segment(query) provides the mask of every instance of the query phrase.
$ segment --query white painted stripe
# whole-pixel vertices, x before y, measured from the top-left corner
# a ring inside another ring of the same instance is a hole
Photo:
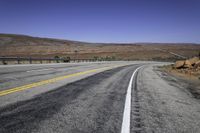
[[[55,69],[53,68],[48,68],[50,69],[45,69],[33,70],[25,71],[28,72],[34,72],[41,71],[45,71]]]
[[[129,83],[126,96],[125,103],[123,118],[121,130],[121,133],[130,133],[130,123],[131,107],[131,96],[132,84],[135,73],[142,67],[138,67],[133,73],[129,82]]]

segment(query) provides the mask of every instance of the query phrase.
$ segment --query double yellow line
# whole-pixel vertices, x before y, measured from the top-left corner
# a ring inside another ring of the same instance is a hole
[[[12,93],[21,91],[33,88],[34,87],[36,87],[44,85],[51,83],[52,83],[62,80],[73,77],[82,75],[91,73],[96,72],[102,70],[104,70],[109,68],[111,67],[103,67],[105,68],[95,69],[94,69],[86,71],[75,73],[63,76],[50,79],[37,82],[25,85],[18,87],[13,88],[1,91],[0,92],[0,96],[2,96],[7,95]]]

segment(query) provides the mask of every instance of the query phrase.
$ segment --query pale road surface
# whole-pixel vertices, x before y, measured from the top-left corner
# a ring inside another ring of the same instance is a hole
[[[31,65],[14,65],[0,66],[0,133],[200,133],[200,101],[192,96],[185,86],[176,79],[158,69],[158,66],[168,64],[157,62],[140,62],[142,61],[128,62],[105,62],[83,63],[53,64]]]

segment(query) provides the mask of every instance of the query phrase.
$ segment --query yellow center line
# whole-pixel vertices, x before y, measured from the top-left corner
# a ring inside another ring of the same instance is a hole
[[[114,68],[112,67],[103,67],[105,68],[94,69],[81,72],[71,74],[63,76],[50,79],[37,82],[21,86],[13,88],[8,89],[6,90],[0,91],[0,96],[2,96],[7,95],[12,93],[21,91],[29,89],[40,86],[45,85],[50,83],[54,83],[58,81],[73,77],[77,76],[81,76],[82,75],[91,73],[96,72],[101,70],[105,70],[110,68]]]

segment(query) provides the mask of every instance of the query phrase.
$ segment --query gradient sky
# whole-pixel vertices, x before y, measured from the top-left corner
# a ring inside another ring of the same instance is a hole
[[[0,33],[5,33],[24,34],[34,36],[56,38],[75,40],[94,42],[191,42],[200,43],[200,0],[0,0]]]

